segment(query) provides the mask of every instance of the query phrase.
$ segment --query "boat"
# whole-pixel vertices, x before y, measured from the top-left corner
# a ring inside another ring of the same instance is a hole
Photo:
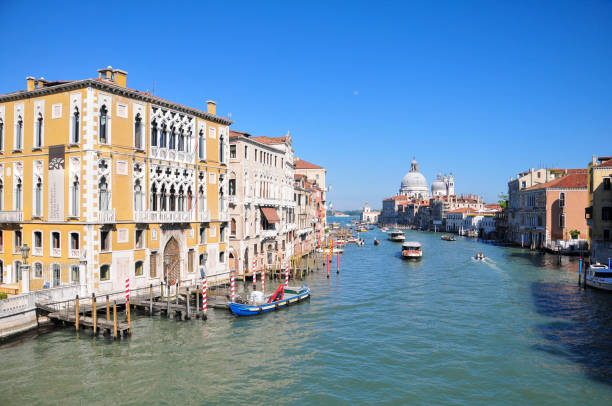
[[[484,254],[482,252],[478,252],[475,257],[475,259],[480,260],[484,260],[485,258]]]
[[[405,236],[403,232],[399,230],[393,230],[388,232],[388,239],[391,241],[398,242],[402,242],[405,240]]]
[[[383,227],[379,230],[382,232],[386,233],[388,230],[388,228],[387,227]]]
[[[587,286],[608,291],[612,291],[612,270],[607,266],[599,263],[595,263],[590,265],[586,271],[585,280]]]
[[[452,236],[448,235],[442,235],[441,238],[441,240],[448,241],[456,241],[456,238]]]
[[[263,293],[258,291],[252,292],[250,297],[247,303],[229,302],[229,309],[235,316],[252,316],[280,309],[302,301],[310,297],[311,292],[307,285],[300,287],[284,287],[284,284],[280,284],[274,294],[265,297]]]
[[[422,247],[420,243],[415,241],[411,241],[409,242],[404,242],[402,245],[402,249],[401,254],[404,259],[422,259]]]
[[[374,245],[379,245],[380,243],[380,241],[375,238],[374,241]]]
[[[338,253],[343,254],[344,250],[341,248],[331,248],[332,254],[334,254]],[[330,250],[329,248],[320,248],[316,251],[319,253],[325,253],[329,254]]]

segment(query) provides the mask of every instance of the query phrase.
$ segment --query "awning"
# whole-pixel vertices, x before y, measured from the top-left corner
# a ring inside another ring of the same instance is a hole
[[[275,208],[271,207],[261,207],[261,210],[265,217],[269,224],[270,223],[279,223],[280,219]]]

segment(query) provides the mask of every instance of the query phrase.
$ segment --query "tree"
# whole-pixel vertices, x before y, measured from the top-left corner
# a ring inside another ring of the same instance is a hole
[[[579,230],[574,229],[574,230],[569,231],[569,235],[570,234],[572,239],[578,239],[578,238],[580,235],[581,234]]]
[[[508,204],[508,196],[507,194],[502,192],[503,193],[498,194],[498,202],[502,209],[506,209]]]

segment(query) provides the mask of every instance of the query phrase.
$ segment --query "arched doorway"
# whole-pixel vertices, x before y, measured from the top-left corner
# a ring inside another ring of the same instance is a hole
[[[233,251],[230,251],[229,254],[229,267],[231,272],[237,272],[238,264],[237,259],[236,261],[235,255]]]
[[[169,285],[175,285],[180,276],[180,256],[179,245],[177,241],[172,237],[165,246],[163,259],[164,267],[164,278]],[[170,259],[167,265],[166,263],[166,258]]]

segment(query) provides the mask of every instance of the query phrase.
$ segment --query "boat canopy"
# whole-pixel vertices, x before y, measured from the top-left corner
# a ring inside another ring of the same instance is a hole
[[[405,242],[402,244],[402,248],[409,249],[421,249],[421,245],[419,242],[413,241],[409,241],[411,242]]]

